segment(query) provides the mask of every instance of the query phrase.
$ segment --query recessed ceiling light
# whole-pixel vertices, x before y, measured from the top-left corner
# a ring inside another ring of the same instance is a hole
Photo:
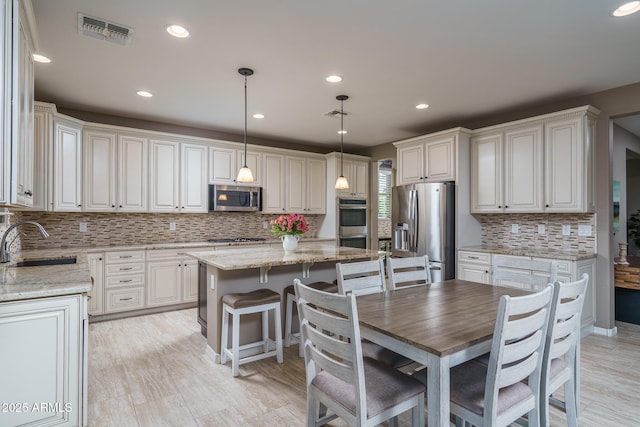
[[[39,54],[33,54],[32,57],[34,61],[42,63],[50,63],[51,61],[52,60],[47,57]]]
[[[617,8],[612,14],[616,17],[620,17],[629,15],[639,11],[640,9],[640,1],[633,1],[624,4]]]
[[[340,134],[347,134],[347,131],[345,130],[341,130],[336,133]]]
[[[184,38],[189,37],[189,32],[186,28],[179,25],[169,25],[166,27],[166,31],[171,35],[178,38]]]
[[[259,119],[263,119],[265,117],[264,114],[258,113],[257,113],[253,115],[254,118]]]
[[[429,106],[429,104],[423,103],[419,104],[414,107],[417,109],[427,109]]]
[[[325,80],[328,82],[333,83],[341,82],[342,81],[342,77],[337,75],[329,75],[331,76],[327,76]]]
[[[153,95],[151,92],[143,90],[140,90],[136,92],[139,96],[143,97],[148,98],[152,97]]]

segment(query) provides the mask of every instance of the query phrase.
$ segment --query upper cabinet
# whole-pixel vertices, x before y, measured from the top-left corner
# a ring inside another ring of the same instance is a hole
[[[220,184],[237,185],[236,179],[239,169],[245,165],[245,155],[244,148],[236,148],[229,144],[227,145],[223,144],[209,147],[209,183],[214,184]],[[254,179],[254,183],[238,185],[249,185],[260,186],[262,183],[262,153],[253,148],[247,151],[246,163],[253,173]]]
[[[461,128],[449,130],[393,143],[397,148],[398,170],[397,185],[401,185],[424,182],[456,181],[456,157],[458,141],[461,133],[468,134],[468,130]]]
[[[0,12],[2,38],[3,42],[0,48],[0,59],[2,63],[0,70],[0,132],[1,136],[0,147],[0,204],[30,207],[33,205],[34,189],[34,146],[33,142],[34,122],[34,66],[32,57],[35,39],[33,29],[30,24],[35,21],[30,1],[4,0]]]
[[[523,213],[550,212],[589,212],[594,210],[594,143],[595,119],[599,110],[587,106],[561,112],[477,130],[471,140],[471,197],[472,213],[518,212]]]
[[[82,211],[82,123],[75,120],[56,117],[53,122],[54,130],[53,170],[50,176],[53,180],[53,203],[52,210],[57,211],[78,212]]]
[[[327,177],[327,184],[331,187],[328,192],[330,199],[334,197],[368,198],[369,182],[369,158],[362,156],[350,154],[344,154],[341,168],[341,154],[338,152],[333,152],[326,155],[328,176]],[[349,189],[333,189],[335,182],[342,173],[347,180],[349,185]]]

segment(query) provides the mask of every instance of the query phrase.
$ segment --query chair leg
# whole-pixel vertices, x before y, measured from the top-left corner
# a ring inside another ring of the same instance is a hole
[[[234,313],[232,317],[232,323],[233,321],[232,330],[232,373],[233,377],[237,377],[239,373],[239,350],[240,320],[240,314]]]
[[[540,412],[540,425],[543,427],[549,427],[550,423],[550,405],[549,401],[551,396],[548,394],[546,384],[542,384],[540,390],[540,396],[539,400]]]
[[[277,362],[281,365],[283,362],[283,350],[281,316],[280,306],[278,305],[274,309],[275,327],[275,334]]]
[[[307,427],[316,427],[320,409],[319,406],[320,404],[314,399],[313,395],[307,387]]]
[[[220,356],[220,364],[224,365],[227,360],[227,356],[225,351],[228,345],[228,337],[229,317],[229,313],[227,310],[225,305],[223,305],[223,313],[221,337]]]
[[[419,397],[417,406],[413,408],[412,413],[412,427],[422,427],[425,425],[425,421],[424,404],[425,406],[424,397],[424,393]]]
[[[577,396],[575,384],[574,379],[572,378],[564,384],[565,402],[565,409],[567,420],[567,425],[570,427],[577,427]]]
[[[285,325],[284,346],[288,348],[291,344],[292,326],[293,305],[294,305],[293,297],[291,294],[287,294],[286,299]]]
[[[396,415],[388,420],[388,426],[391,427],[398,427],[398,418]]]
[[[269,351],[269,333],[268,310],[264,310],[262,313],[262,334],[263,348],[263,352],[265,353]]]
[[[540,421],[540,414],[539,405],[536,405],[536,407],[530,411],[529,410],[528,417],[528,423],[529,427],[539,427],[541,426]]]

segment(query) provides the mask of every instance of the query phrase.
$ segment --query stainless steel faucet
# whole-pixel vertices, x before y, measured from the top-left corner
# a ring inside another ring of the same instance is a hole
[[[49,235],[42,225],[36,222],[32,221],[21,221],[8,227],[4,233],[1,240],[0,245],[0,263],[7,263],[11,261],[11,256],[8,250],[10,244],[6,242],[8,234],[15,228],[20,225],[25,224],[29,224],[33,225],[37,227],[43,239],[49,238]]]

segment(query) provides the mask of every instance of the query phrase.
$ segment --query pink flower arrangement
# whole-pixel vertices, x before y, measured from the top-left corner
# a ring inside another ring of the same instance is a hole
[[[271,232],[276,235],[290,235],[303,234],[309,230],[307,221],[304,216],[305,215],[292,213],[287,215],[281,215],[274,220],[270,221],[271,228]]]

